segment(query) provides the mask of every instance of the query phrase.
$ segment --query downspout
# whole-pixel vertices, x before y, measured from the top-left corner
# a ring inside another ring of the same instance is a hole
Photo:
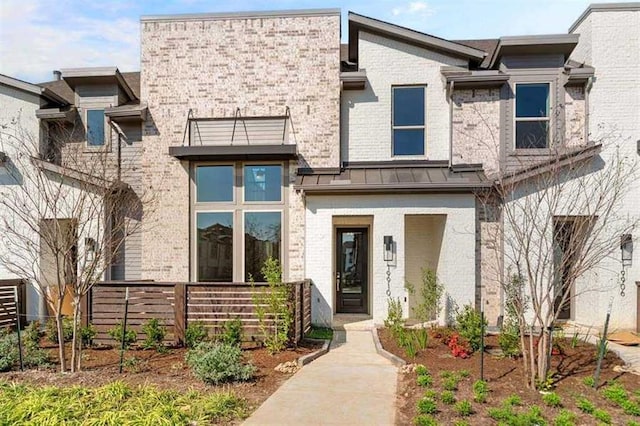
[[[448,85],[449,109],[449,126],[450,124],[449,133],[449,168],[451,168],[453,164],[453,105],[453,99],[454,81],[450,81]]]

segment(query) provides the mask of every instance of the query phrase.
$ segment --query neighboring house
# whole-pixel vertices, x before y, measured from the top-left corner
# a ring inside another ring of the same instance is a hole
[[[386,318],[388,297],[399,298],[406,316],[417,303],[405,284],[418,285],[422,268],[434,269],[448,294],[440,321],[445,321],[454,305],[482,306],[492,326],[504,315],[501,281],[508,265],[495,249],[502,220],[481,207],[475,193],[490,188],[497,177],[554,160],[557,154],[586,161],[597,157],[604,148],[591,142],[597,123],[618,121],[635,157],[638,134],[638,79],[631,71],[639,53],[623,55],[624,42],[608,48],[613,36],[638,41],[638,6],[629,6],[591,7],[568,34],[450,41],[349,12],[348,44],[340,45],[340,11],[336,9],[141,17],[141,73],[121,73],[115,68],[62,70],[61,79],[41,85],[66,100],[57,107],[41,107],[36,113],[44,124],[57,119],[84,130],[62,149],[45,145],[47,161],[64,164],[64,149],[79,149],[89,156],[96,150],[110,150],[116,168],[129,163],[122,179],[139,192],[154,191],[157,205],[143,215],[143,232],[128,240],[106,278],[132,280],[245,282],[263,280],[260,267],[269,256],[281,261],[284,281],[310,279],[313,283],[313,323],[330,324],[336,314],[363,314],[379,325]],[[582,296],[568,308],[565,319],[588,325],[600,325],[592,309],[605,310],[611,292]],[[613,327],[633,328],[636,320],[636,264],[627,273],[625,309],[613,315]],[[609,19],[619,20],[625,32],[608,33]],[[637,201],[629,200],[629,214],[637,214]],[[620,115],[620,100],[634,108]]]
[[[595,69],[593,83],[589,91],[588,114],[588,132],[592,140],[607,139],[618,142],[621,154],[636,160],[640,154],[640,73],[638,69],[640,62],[640,3],[591,4],[569,29],[570,34],[579,34],[579,42],[571,57],[574,62],[591,64]],[[602,321],[602,315],[593,319],[593,312],[605,313],[613,297],[612,321],[617,327],[640,330],[640,294],[638,290],[640,262],[634,253],[632,265],[626,270],[625,297],[619,296],[620,266],[619,258],[610,259],[604,267],[609,271],[598,278],[604,283],[613,283],[619,289],[612,293],[592,293],[581,300],[582,311],[576,318],[577,322],[589,324],[593,321]],[[640,215],[640,180],[633,183],[620,215],[636,218]],[[634,252],[639,250],[636,243]],[[612,142],[611,150],[616,149]],[[603,157],[607,154],[605,149]]]

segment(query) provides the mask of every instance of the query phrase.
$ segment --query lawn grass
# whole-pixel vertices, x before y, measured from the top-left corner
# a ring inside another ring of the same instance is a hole
[[[318,339],[331,340],[333,336],[333,330],[330,328],[312,326],[309,332],[304,336],[312,339]]]
[[[0,424],[129,424],[148,425],[209,424],[242,419],[248,414],[245,401],[228,392],[218,392],[206,393],[191,391],[183,394],[173,391],[159,390],[152,386],[131,387],[119,380],[101,387],[93,388],[78,386],[71,387],[35,386],[11,383],[0,381]]]

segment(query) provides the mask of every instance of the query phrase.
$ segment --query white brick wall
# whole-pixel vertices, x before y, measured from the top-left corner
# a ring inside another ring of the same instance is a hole
[[[475,284],[475,203],[472,195],[413,195],[398,194],[342,197],[326,196],[306,196],[305,276],[313,280],[314,287],[312,317],[314,323],[329,323],[335,310],[334,297],[334,249],[332,245],[333,216],[373,216],[373,224],[370,237],[372,256],[372,281],[370,285],[371,313],[375,322],[379,324],[386,318],[387,312],[386,278],[387,266],[383,259],[383,235],[392,235],[396,245],[396,260],[391,269],[391,297],[400,297],[404,302],[404,314],[408,313],[407,293],[404,287],[405,281],[405,214],[432,214],[447,215],[438,265],[438,274],[447,292],[458,305],[473,303]]]
[[[342,97],[341,122],[341,156],[343,161],[382,161],[392,159],[391,132],[391,85],[426,84],[426,157],[430,160],[449,160],[449,107],[447,102],[444,83],[440,71],[441,66],[466,66],[466,61],[365,32],[360,32],[359,45],[359,67],[366,70],[368,80],[365,91],[344,91]]]
[[[640,138],[640,74],[637,69],[640,62],[640,11],[631,11],[593,11],[573,32],[580,34],[580,41],[572,56],[574,60],[586,63],[595,67],[595,80],[589,96],[589,126],[590,140],[602,142],[605,148],[602,156],[606,162],[618,144],[623,154],[638,161],[636,143]],[[617,250],[610,260],[603,262],[602,270],[584,278],[605,291],[584,294],[576,303],[576,321],[584,324],[602,326],[609,302],[613,297],[612,328],[635,329],[637,292],[636,281],[640,281],[640,251],[637,243],[638,231],[636,231],[633,265],[627,272],[627,290],[624,298],[619,295],[617,272],[620,268],[620,255]],[[636,179],[619,214],[637,220],[640,213],[640,180]],[[594,312],[600,313],[594,317]]]

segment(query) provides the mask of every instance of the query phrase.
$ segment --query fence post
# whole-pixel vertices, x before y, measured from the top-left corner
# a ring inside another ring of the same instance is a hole
[[[186,319],[187,309],[187,296],[186,298],[187,286],[183,283],[176,283],[174,287],[174,310],[175,314],[174,327],[174,341],[176,345],[180,345],[184,344],[185,335],[187,318]]]

